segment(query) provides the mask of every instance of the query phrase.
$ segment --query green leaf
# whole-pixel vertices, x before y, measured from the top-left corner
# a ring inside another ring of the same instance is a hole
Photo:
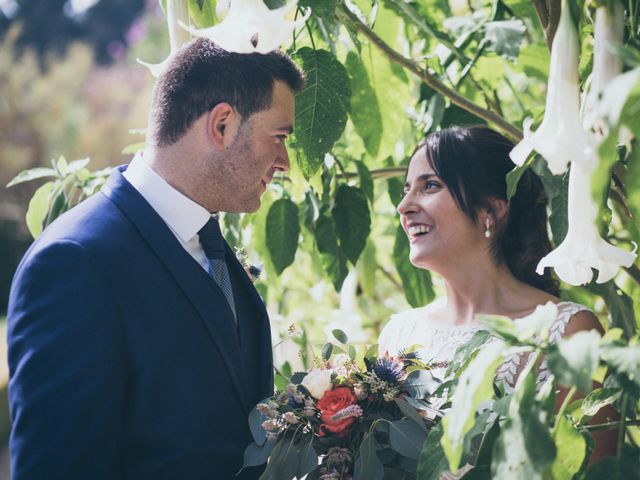
[[[313,447],[313,440],[314,438],[311,434],[309,437],[309,441],[305,443],[302,448],[299,452],[299,464],[297,473],[296,478],[301,479],[303,478],[308,474],[317,468],[319,463],[318,460],[318,455]]]
[[[245,449],[242,469],[249,467],[262,465],[266,463],[275,445],[276,441],[267,441],[262,445],[257,445],[256,443],[252,443]]]
[[[595,331],[580,331],[569,337],[561,340],[557,345],[557,349],[553,351],[547,356],[547,360],[550,370],[557,379],[559,383],[567,387],[575,386],[581,391],[586,393],[591,391],[592,385],[591,377],[598,366],[599,358],[599,347],[600,335]]]
[[[374,197],[374,185],[373,180],[371,174],[369,170],[363,161],[359,160],[355,162],[356,164],[360,181],[360,187],[362,191],[365,195],[373,207]]]
[[[590,284],[588,287],[589,290],[601,296],[605,302],[609,311],[611,319],[610,328],[622,328],[625,338],[631,338],[636,331],[636,319],[633,306],[633,300],[611,280],[605,284]]]
[[[491,465],[491,478],[501,479],[524,478],[534,480],[543,478],[542,474],[555,458],[556,452],[555,445],[550,435],[548,427],[543,421],[543,412],[535,401],[536,373],[532,367],[522,373],[516,387],[516,391],[509,405],[509,413],[493,448],[493,457]]]
[[[627,480],[637,478],[640,467],[640,455],[638,455],[638,449],[626,444],[622,444],[622,451],[618,453],[616,457],[607,457],[603,460],[590,467],[586,474],[585,480],[600,480],[604,479],[611,480]]]
[[[555,428],[554,439],[557,451],[555,459],[551,467],[553,478],[573,478],[580,468],[586,454],[586,442],[582,435],[569,421],[566,417],[563,416],[556,419],[557,424]]]
[[[351,88],[349,78],[345,68],[331,52],[303,47],[294,54],[294,58],[300,63],[307,77],[307,82],[303,90],[295,96],[295,139],[294,146],[298,149],[298,159],[302,172],[308,180],[320,167],[324,159],[324,155],[331,150],[335,142],[341,135],[345,127],[350,107]]]
[[[551,213],[549,219],[553,240],[553,241],[557,246],[565,239],[568,229],[568,175],[564,175],[562,182],[559,186],[560,191],[550,199]]]
[[[400,410],[407,418],[411,420],[420,428],[426,433],[428,432],[425,422],[421,416],[417,412],[415,408],[408,403],[405,399],[399,397],[394,400],[396,404]]]
[[[528,76],[537,78],[547,83],[549,73],[550,55],[549,50],[545,43],[541,42],[542,43],[531,44],[520,49],[517,62],[518,68]]]
[[[441,442],[452,469],[457,470],[460,466],[462,454],[464,436],[473,427],[476,410],[483,402],[492,398],[493,394],[493,381],[496,370],[502,361],[502,356],[505,346],[503,342],[496,342],[485,346],[471,362],[460,376],[450,411],[443,417],[444,434]]]
[[[489,329],[493,334],[511,342],[518,342],[518,330],[513,320],[507,317],[495,315],[488,316],[484,315],[479,315],[479,321]]]
[[[340,329],[332,329],[332,334],[336,340],[343,344],[348,344],[348,338],[344,331]]]
[[[265,442],[267,437],[266,432],[262,426],[263,422],[269,418],[254,407],[249,414],[248,421],[253,440],[258,446],[262,446]]]
[[[146,141],[140,141],[142,142],[137,142],[126,146],[121,152],[123,154],[127,155],[131,154],[135,154],[143,150],[146,146]]]
[[[481,329],[474,333],[471,339],[456,349],[452,360],[447,369],[446,377],[448,377],[452,374],[458,372],[461,368],[472,356],[475,352],[491,338],[491,333],[483,329]]]
[[[51,177],[56,177],[57,175],[55,170],[51,168],[38,167],[38,168],[29,169],[21,172],[15,177],[7,184],[7,188],[18,184],[36,179]]]
[[[526,28],[523,22],[518,19],[509,19],[511,20],[495,21],[489,22],[485,24],[485,35],[484,39],[488,42],[488,50],[493,51],[502,56],[515,61],[518,57],[519,47],[524,39]]]
[[[441,445],[441,439],[443,435],[443,428],[442,423],[440,423],[431,430],[423,447],[420,456],[417,471],[417,478],[420,480],[438,480],[441,473],[448,469],[449,464]]]
[[[359,56],[353,52],[349,52],[346,59],[346,67],[351,79],[351,88],[352,92],[351,101],[351,118],[356,132],[363,140],[366,151],[373,157],[377,156],[382,135],[382,120],[376,92],[371,85],[367,71]]]
[[[299,460],[298,454],[291,438],[283,438],[275,445],[271,454],[267,467],[261,477],[261,480],[276,480],[293,479],[298,472]]]
[[[37,189],[30,201],[26,215],[26,222],[29,230],[34,239],[38,237],[42,233],[43,225],[49,209],[49,197],[53,190],[54,184],[53,182],[47,182]]]
[[[409,243],[405,233],[400,225],[396,232],[393,254],[394,263],[402,282],[405,296],[409,304],[413,307],[423,306],[431,302],[435,297],[435,293],[433,289],[430,272],[424,269],[418,269],[411,264],[409,258]]]
[[[293,263],[298,245],[298,239],[300,232],[300,228],[298,216],[298,208],[290,199],[282,198],[273,203],[269,210],[266,221],[266,232],[267,246],[272,261],[277,273],[281,274],[287,267]]]
[[[509,202],[515,194],[517,190],[517,186],[521,178],[524,173],[529,167],[529,165],[525,163],[523,166],[517,166],[506,175],[507,191],[507,199]]]
[[[414,421],[407,419],[401,419],[396,421],[390,422],[390,442],[391,446],[395,451],[404,456],[413,459],[418,460],[420,455],[421,450],[427,436],[425,432]]]
[[[204,28],[209,27],[217,23],[216,10],[216,0],[188,0],[188,11],[191,19],[197,28]]]
[[[328,361],[332,354],[333,350],[333,344],[331,343],[325,343],[325,344],[322,349],[321,353],[323,361]]]
[[[346,257],[338,245],[335,224],[333,218],[327,215],[326,211],[322,211],[319,216],[315,224],[314,233],[316,244],[321,260],[324,269],[327,273],[333,284],[336,291],[340,290],[348,272]]]
[[[626,383],[635,384],[636,388],[640,388],[640,347],[636,341],[628,346],[618,343],[601,346],[601,352],[602,358],[608,365],[610,369],[618,375],[622,375]]]
[[[355,464],[354,480],[382,480],[384,473],[384,468],[382,463],[376,454],[377,446],[374,434],[367,432],[364,436],[359,449],[359,456]]]
[[[355,265],[366,244],[366,241],[371,229],[371,220],[366,197],[360,188],[348,186],[343,184],[338,187],[335,198],[335,203],[331,213],[334,220],[337,234],[340,242],[340,247],[352,264]]]
[[[337,0],[300,0],[299,5],[301,7],[312,7],[312,14],[321,18],[326,21],[331,23],[335,21],[335,12],[336,8]]]
[[[584,414],[588,416],[594,416],[602,408],[613,403],[619,398],[623,391],[618,388],[596,388],[586,396],[583,400],[581,408]]]

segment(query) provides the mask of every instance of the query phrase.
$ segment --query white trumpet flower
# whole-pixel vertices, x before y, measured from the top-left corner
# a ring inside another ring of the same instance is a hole
[[[175,52],[185,43],[190,40],[190,36],[187,31],[179,27],[179,23],[183,23],[189,19],[187,0],[167,0],[166,12],[170,44],[170,52],[166,59],[157,64],[153,64],[145,62],[138,58],[137,62],[148,68],[153,76],[157,78],[167,67]]]
[[[580,92],[578,66],[579,62],[579,38],[567,6],[564,2],[558,28],[552,44],[548,85],[544,119],[536,131],[531,133],[530,127],[533,120],[527,119],[524,123],[524,137],[510,153],[510,157],[515,164],[522,166],[533,149],[543,156],[547,162],[550,171],[554,174],[560,174],[566,172],[570,160],[589,166],[594,166],[595,156],[593,140],[582,127],[582,121],[580,117]]]
[[[608,243],[601,238],[596,228],[597,206],[591,197],[591,180],[592,170],[584,167],[577,163],[573,163],[569,175],[568,210],[568,231],[566,237],[562,243],[539,262],[536,272],[541,275],[546,267],[553,267],[560,280],[572,285],[581,285],[589,283],[593,276],[592,268],[599,271],[596,283],[604,283],[612,279],[617,273],[621,266],[630,267],[636,258],[635,252],[629,252]]]
[[[223,20],[216,25],[208,28],[200,29],[184,26],[192,35],[209,39],[227,51],[241,53],[268,53],[278,48],[290,38],[294,30],[303,25],[311,13],[308,8],[301,19],[294,21],[287,21],[287,15],[297,6],[297,0],[291,2],[275,10],[270,10],[262,0],[230,0],[230,7]]]

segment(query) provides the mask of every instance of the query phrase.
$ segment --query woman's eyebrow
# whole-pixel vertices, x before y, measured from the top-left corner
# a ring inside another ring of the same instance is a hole
[[[432,178],[437,178],[439,177],[435,174],[429,173],[431,174],[424,174],[417,177],[416,181],[426,181]],[[408,181],[404,183],[404,188],[406,188],[410,187],[410,183]]]

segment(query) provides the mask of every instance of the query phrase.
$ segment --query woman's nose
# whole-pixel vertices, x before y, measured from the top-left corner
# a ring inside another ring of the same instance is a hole
[[[398,214],[403,215],[407,215],[407,214],[415,211],[416,209],[415,205],[412,199],[412,195],[410,193],[406,193],[400,202],[397,206],[396,210],[397,210]]]

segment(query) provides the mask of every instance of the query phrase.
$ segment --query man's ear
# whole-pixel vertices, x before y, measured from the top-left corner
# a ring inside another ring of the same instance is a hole
[[[220,149],[228,147],[232,142],[238,130],[240,123],[240,116],[233,106],[228,103],[223,102],[218,104],[209,112],[207,126],[207,130],[208,138],[215,148]]]

